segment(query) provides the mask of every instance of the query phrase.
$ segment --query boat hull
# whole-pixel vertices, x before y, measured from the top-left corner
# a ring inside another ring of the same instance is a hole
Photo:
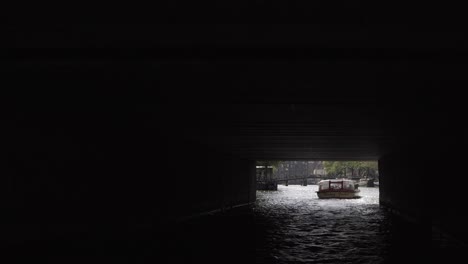
[[[317,192],[317,195],[319,199],[354,199],[359,198],[361,197],[357,194],[360,192],[351,192],[333,191],[327,191],[325,192]]]

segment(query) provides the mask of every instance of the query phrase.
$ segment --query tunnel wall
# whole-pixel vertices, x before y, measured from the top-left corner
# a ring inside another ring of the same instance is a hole
[[[468,228],[466,224],[468,220],[468,215],[465,211],[466,205],[466,186],[468,186],[468,179],[465,175],[466,151],[468,130],[459,122],[463,119],[460,105],[455,103],[451,106],[447,105],[434,105],[421,111],[419,116],[412,116],[414,121],[408,122],[407,129],[399,132],[400,136],[394,145],[393,151],[384,156],[379,160],[380,188],[380,198],[381,204],[387,206],[405,218],[416,223],[430,232],[451,237],[461,241],[467,242]]]
[[[421,168],[427,163],[420,157],[403,151],[399,151],[382,157],[379,161],[380,199],[380,203],[388,206],[395,210],[410,221],[419,221],[424,216],[426,208],[426,192],[425,188],[429,186],[423,181],[424,177],[424,172]]]
[[[168,148],[170,152],[168,164],[179,171],[180,175],[174,174],[174,180],[175,201],[177,205],[171,213],[179,219],[183,219],[186,217],[194,217],[207,212],[228,210],[236,206],[249,204],[255,200],[255,182],[251,181],[255,178],[255,165],[253,161],[236,158],[226,153],[220,152],[212,148],[190,141],[183,141],[176,144],[184,146],[174,148],[170,146]],[[172,150],[183,149],[185,158],[181,159],[179,153]],[[184,160],[183,165],[179,162]],[[173,196],[168,193],[168,197]]]
[[[2,245],[33,245],[38,248],[38,243],[46,241],[92,241],[99,244],[108,241],[147,239],[174,221],[214,210],[227,210],[231,207],[252,202],[255,198],[255,167],[253,161],[239,159],[184,137],[177,133],[164,133],[156,115],[142,112],[112,111],[69,112],[53,111],[49,112],[16,112],[2,119],[7,135],[3,145],[1,164],[2,169],[1,200],[2,217],[0,230]]]

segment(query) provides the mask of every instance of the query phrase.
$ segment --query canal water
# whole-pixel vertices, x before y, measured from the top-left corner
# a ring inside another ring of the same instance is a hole
[[[171,260],[184,263],[201,261],[207,263],[329,263],[445,263],[451,260],[456,260],[467,252],[467,248],[453,243],[434,243],[430,229],[407,221],[393,214],[379,204],[379,189],[374,187],[360,187],[362,197],[358,199],[318,199],[316,192],[318,185],[301,186],[297,185],[284,186],[280,185],[277,191],[257,191],[257,200],[253,208],[246,210],[236,210],[220,215],[206,217],[192,221],[180,231],[172,249]]]
[[[258,263],[266,262],[271,263],[382,263],[389,254],[386,239],[389,229],[385,225],[385,212],[379,207],[379,188],[361,187],[361,199],[318,199],[316,193],[318,185],[300,186],[296,185],[284,186],[280,185],[277,192],[265,191],[258,191],[255,211],[257,230],[262,233],[259,237],[264,243],[258,245],[256,258]]]

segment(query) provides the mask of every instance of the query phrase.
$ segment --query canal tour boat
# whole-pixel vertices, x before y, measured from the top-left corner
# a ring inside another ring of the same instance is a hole
[[[353,180],[347,179],[332,179],[328,180],[322,180],[318,183],[319,189],[316,193],[319,199],[335,198],[342,199],[349,199],[360,198],[359,194],[360,190],[358,189],[358,185]]]

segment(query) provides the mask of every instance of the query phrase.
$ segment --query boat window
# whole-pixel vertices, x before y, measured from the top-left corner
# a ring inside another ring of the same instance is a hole
[[[343,184],[341,183],[343,182],[334,182],[330,183],[330,188],[333,189],[342,189]]]
[[[320,190],[324,190],[329,189],[329,183],[327,182],[323,182],[319,184],[319,188]]]

